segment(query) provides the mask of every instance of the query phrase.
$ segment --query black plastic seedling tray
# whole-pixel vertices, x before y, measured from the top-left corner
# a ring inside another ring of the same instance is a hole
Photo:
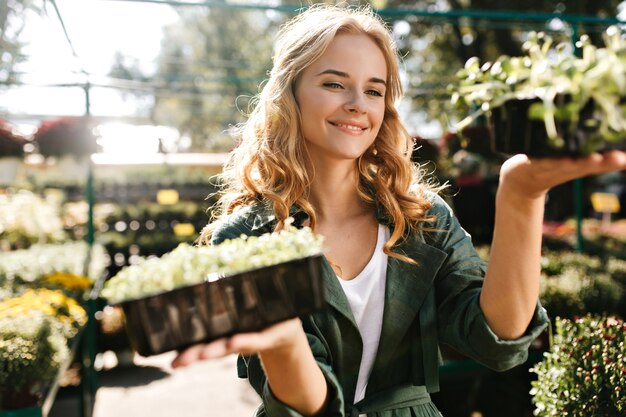
[[[180,350],[197,343],[206,342],[237,333],[260,330],[274,323],[290,318],[307,315],[319,310],[324,306],[324,296],[321,267],[323,256],[318,255],[232,275],[150,296],[120,303],[125,313],[125,323],[132,348],[144,357],[174,350]]]

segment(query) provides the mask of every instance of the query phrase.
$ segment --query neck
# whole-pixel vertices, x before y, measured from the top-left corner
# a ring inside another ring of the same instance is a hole
[[[315,209],[317,217],[321,221],[330,222],[339,221],[366,213],[370,210],[359,197],[356,186],[357,182],[358,172],[354,161],[346,161],[346,163],[334,163],[322,166],[316,165],[310,191],[310,199],[311,203]]]

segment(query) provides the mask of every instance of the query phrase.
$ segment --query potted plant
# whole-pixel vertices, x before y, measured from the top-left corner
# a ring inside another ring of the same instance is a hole
[[[86,242],[74,242],[65,244],[47,245],[34,245],[27,249],[0,253],[0,411],[20,409],[16,413],[40,411],[42,397],[70,362],[70,343],[87,322],[87,314],[81,304],[88,290],[92,287],[94,280],[80,275],[84,268],[89,248]],[[103,249],[95,245],[91,252],[91,262],[88,275],[98,277],[104,269]]]
[[[25,249],[36,243],[50,243],[61,242],[67,239],[60,214],[61,208],[56,202],[42,198],[28,190],[20,190],[16,192],[9,192],[0,195],[0,252],[18,249]]]
[[[41,399],[42,391],[50,384],[64,361],[69,358],[69,350],[66,340],[58,329],[58,321],[38,312],[33,312],[28,314],[12,317],[0,317],[0,410],[12,410],[38,406]]]
[[[626,414],[626,397],[623,392],[626,388],[626,323],[616,318],[588,315],[574,320],[556,319],[556,330],[550,352],[545,353],[545,358],[530,370],[537,374],[538,379],[532,383],[533,387],[531,391],[532,399],[535,408],[534,415],[539,417],[558,416],[584,417],[593,416],[620,416]]]
[[[87,318],[85,310],[76,300],[61,290],[53,290],[45,288],[27,288],[26,290],[0,301],[0,312],[3,318],[18,320],[23,317],[34,313],[41,314],[50,319],[55,319],[54,328],[66,339],[71,339],[77,334],[80,328],[86,324]]]
[[[288,318],[311,313],[321,308],[324,302],[321,279],[322,239],[307,228],[297,229],[289,224],[281,231],[254,237],[243,236],[214,246],[192,246],[183,244],[159,258],[151,258],[125,268],[107,282],[100,294],[113,305],[120,305],[124,310],[129,338],[134,349],[145,356],[181,348],[203,341],[207,341],[238,332],[259,330],[268,325]]]
[[[69,340],[75,337],[81,327],[85,325],[87,318],[85,310],[72,298],[66,295],[62,290],[39,289],[28,289],[0,301],[0,410],[9,410],[37,406],[43,393],[53,382],[63,363],[70,359]]]
[[[478,58],[471,58],[457,74],[459,82],[451,87],[453,104],[462,114],[471,113],[456,126],[461,132],[476,120],[485,117],[491,129],[492,146],[500,153],[525,153],[533,156],[584,155],[597,151],[626,148],[626,41],[621,37],[618,27],[609,27],[604,34],[605,47],[599,48],[591,44],[588,36],[583,36],[577,44],[583,52],[581,57],[574,56],[568,44],[553,45],[552,39],[545,34],[531,32],[523,47],[526,55],[516,57],[502,56],[492,63],[481,64]]]
[[[38,147],[40,153],[44,156],[53,156],[58,157],[66,155],[83,156],[96,152],[97,148],[96,138],[89,120],[87,117],[63,117],[58,119],[42,122],[34,135],[34,140]]]
[[[24,138],[14,132],[14,131],[8,123],[1,119],[0,120],[0,184],[8,184],[14,181],[15,179],[24,154],[24,148],[25,142]]]
[[[0,252],[0,288],[15,290],[26,288],[41,288],[60,289],[73,296],[80,301],[92,285],[104,273],[106,262],[106,253],[103,247],[97,244],[90,247],[86,242],[78,241],[55,244],[37,244],[25,249],[15,250],[7,252]],[[89,258],[89,266],[84,277],[85,262]]]

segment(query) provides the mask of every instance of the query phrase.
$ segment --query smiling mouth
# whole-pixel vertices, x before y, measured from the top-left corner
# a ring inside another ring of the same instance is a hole
[[[367,127],[361,127],[353,125],[346,124],[340,123],[330,122],[332,125],[338,127],[346,129],[357,132],[361,132],[367,129]]]

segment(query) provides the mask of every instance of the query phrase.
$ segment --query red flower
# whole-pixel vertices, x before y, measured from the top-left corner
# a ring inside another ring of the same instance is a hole
[[[56,156],[71,155],[80,156],[89,155],[97,151],[96,139],[89,119],[85,117],[64,117],[56,120],[42,122],[34,136],[34,141],[38,144],[39,152],[45,156]]]

